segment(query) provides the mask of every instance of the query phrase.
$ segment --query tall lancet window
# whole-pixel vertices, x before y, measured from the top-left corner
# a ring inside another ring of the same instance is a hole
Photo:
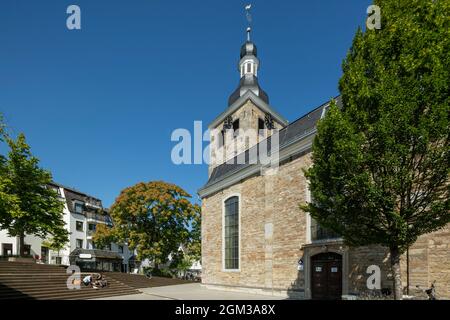
[[[239,269],[239,196],[234,196],[227,199],[224,203],[224,268],[227,270],[235,270]]]

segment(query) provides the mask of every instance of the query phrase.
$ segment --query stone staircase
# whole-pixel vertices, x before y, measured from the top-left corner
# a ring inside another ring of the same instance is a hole
[[[88,299],[141,293],[138,290],[112,277],[107,273],[103,274],[108,283],[107,287],[96,290],[91,287],[86,287],[82,284],[80,290],[69,290],[66,283],[69,276],[64,267],[53,265],[43,265],[32,263],[0,261],[0,300],[9,299],[72,299]]]
[[[168,278],[158,277],[153,277],[150,279],[144,276],[144,275],[113,272],[105,273],[109,278],[125,283],[130,286],[137,289],[142,288],[154,287],[174,285],[185,284],[192,283],[192,281]]]

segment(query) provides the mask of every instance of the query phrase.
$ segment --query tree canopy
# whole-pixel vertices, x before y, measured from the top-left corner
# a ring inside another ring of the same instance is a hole
[[[378,30],[357,31],[351,48],[343,64],[343,75],[339,83],[342,100],[341,111],[333,102],[324,119],[318,124],[318,132],[313,145],[313,165],[307,172],[314,201],[305,207],[320,224],[342,235],[349,245],[379,244],[389,248],[395,280],[395,297],[401,298],[402,291],[399,264],[399,256],[423,234],[437,230],[450,222],[449,175],[450,56],[450,2],[426,0],[380,0],[373,2],[381,8],[382,28]]]
[[[93,241],[98,248],[102,249],[106,247],[110,244],[117,241],[118,240],[114,233],[115,232],[112,232],[110,227],[105,224],[100,223],[96,225],[95,233],[93,235]]]
[[[19,200],[16,195],[8,193],[8,187],[11,183],[10,178],[7,173],[7,160],[4,155],[0,154],[0,230],[7,219],[8,221],[12,215],[16,215],[20,211],[19,204]],[[2,116],[0,113],[0,143],[4,142],[6,134],[5,133],[5,125],[4,125]]]
[[[137,249],[138,259],[142,260],[147,258],[154,262],[155,266],[166,263],[170,253],[178,253],[179,246],[183,244],[188,245],[198,240],[199,235],[196,231],[198,227],[200,210],[199,206],[189,201],[190,195],[176,185],[160,181],[155,182],[139,183],[122,191],[111,208],[110,212],[114,225],[112,229],[97,230],[94,238],[95,244],[115,241],[126,243],[131,250]]]
[[[9,150],[7,157],[1,156],[0,161],[0,228],[7,230],[10,236],[20,236],[20,253],[22,254],[25,234],[29,234],[44,238],[50,235],[54,243],[67,243],[68,235],[63,218],[63,203],[55,191],[48,187],[53,181],[50,172],[39,167],[39,160],[33,156],[23,134],[14,139],[3,132],[2,138],[7,143]]]

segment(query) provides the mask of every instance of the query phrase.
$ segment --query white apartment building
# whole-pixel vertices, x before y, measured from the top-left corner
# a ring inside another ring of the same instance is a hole
[[[45,239],[30,235],[25,236],[25,246],[24,251],[26,255],[30,255],[44,263],[67,265],[76,264],[85,270],[121,271],[126,272],[131,271],[129,262],[133,263],[134,255],[125,244],[111,244],[109,248],[97,249],[92,240],[93,233],[94,233],[98,224],[105,224],[111,227],[113,223],[107,209],[103,208],[101,200],[72,188],[67,187],[53,182],[49,187],[55,190],[64,204],[63,218],[66,224],[66,228],[70,232],[69,241],[64,249],[57,252],[46,247],[42,244]],[[5,256],[18,255],[19,241],[19,237],[12,237],[8,235],[6,230],[0,230],[0,256]]]

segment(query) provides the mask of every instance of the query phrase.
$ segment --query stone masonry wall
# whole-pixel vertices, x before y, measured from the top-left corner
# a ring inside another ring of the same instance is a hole
[[[302,169],[311,165],[310,153],[280,167],[278,174],[251,177],[202,200],[202,265],[203,269],[202,282],[208,284],[249,288],[260,288],[301,291],[305,288],[304,275],[297,270],[297,263],[304,253],[301,247],[307,243],[307,223],[306,214],[299,209],[299,204],[306,201],[307,193],[307,185]],[[413,294],[417,285],[427,289],[435,279],[438,298],[450,298],[450,224],[447,228],[422,236],[409,250],[410,260],[410,289]],[[348,274],[342,274],[348,281],[348,293],[355,294],[367,291],[366,282],[369,275],[366,272],[368,266],[373,264],[381,267],[381,288],[393,288],[388,249],[378,246],[365,246],[348,249]],[[240,247],[240,272],[225,271],[222,268],[222,227],[223,201],[235,194],[240,195],[240,224],[241,228]],[[406,286],[406,254],[401,259],[403,286]]]
[[[416,291],[417,284],[424,289],[428,289],[433,281],[436,281],[435,285],[438,298],[443,298],[450,299],[450,223],[447,226],[437,231],[421,236],[409,250],[410,288],[411,292]],[[402,273],[402,284],[406,287],[406,254],[404,254],[401,261]]]
[[[306,200],[306,180],[301,169],[310,165],[310,155],[308,154],[278,168],[278,174],[253,177],[213,195],[203,199],[202,206],[203,217],[202,224],[202,282],[206,284],[226,285],[233,286],[282,289],[292,288],[293,284],[299,288],[304,286],[297,281],[298,276],[297,263],[302,255],[301,245],[306,242],[306,214],[299,209],[299,204]],[[234,194],[240,194],[241,208],[240,214],[241,224],[241,258],[240,272],[222,272],[222,211],[223,201]]]
[[[386,248],[376,245],[371,245],[369,246],[365,246],[354,248],[349,248],[349,267],[348,271],[349,287],[349,294],[357,294],[368,291],[367,286],[367,279],[371,275],[367,273],[367,268],[372,265],[380,266],[381,276],[381,288],[388,288],[392,290],[393,286],[392,276],[388,251]]]
[[[225,148],[220,148],[217,140],[218,136],[214,136],[214,132],[211,130],[211,150],[210,148],[211,164],[209,167],[209,173],[211,173],[214,168],[224,162],[230,159],[256,144],[271,134],[272,130],[265,130],[263,137],[258,134],[250,139],[246,138],[239,139],[239,137],[231,141],[225,141]],[[231,115],[233,121],[239,119],[240,129],[246,130],[251,129],[256,133],[258,133],[258,119],[265,120],[265,113],[250,100],[249,100]],[[282,125],[274,120],[274,125],[277,130],[281,130]],[[217,127],[218,133],[223,129],[224,122],[221,122]],[[239,135],[242,137],[245,135]]]
[[[438,298],[450,299],[450,225],[447,226],[437,231],[421,236],[409,249],[409,281],[410,295],[420,295],[420,291],[417,286],[423,289],[428,289],[433,281],[435,281],[436,291]],[[368,266],[373,265],[378,265],[381,270],[381,288],[392,288],[393,284],[392,275],[390,264],[390,257],[388,249],[380,246],[363,246],[365,247],[349,248],[349,293],[359,293],[367,291],[366,280],[369,275],[366,272]],[[405,252],[401,258],[402,285],[406,290],[407,282],[407,256]]]

